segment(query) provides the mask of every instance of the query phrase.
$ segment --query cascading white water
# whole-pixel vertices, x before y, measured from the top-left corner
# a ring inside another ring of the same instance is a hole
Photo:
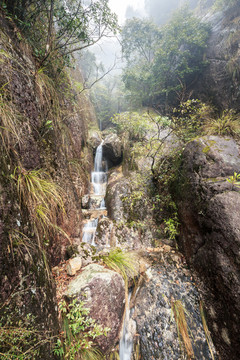
[[[126,308],[124,321],[123,328],[123,332],[120,340],[119,347],[119,354],[120,360],[131,360],[131,356],[133,347],[133,332],[131,328],[131,318],[130,320],[131,315],[131,311],[129,306],[131,297],[131,292],[129,292],[127,308]]]
[[[96,210],[106,210],[104,197],[106,192],[107,176],[107,164],[103,160],[103,146],[102,148],[103,140],[102,143],[97,147],[94,162],[94,169],[91,174],[91,181],[93,189],[93,196],[97,197],[99,196],[100,203],[98,208],[93,208]],[[98,217],[88,221],[83,228],[83,234],[82,241],[85,242],[92,244],[90,245],[95,245],[94,239],[98,222]],[[90,210],[91,208],[91,200],[90,202]]]
[[[94,195],[105,195],[107,178],[106,169],[104,169],[103,164],[103,159],[102,152],[103,154],[102,142],[97,148],[94,163],[94,170],[91,174],[91,180],[93,187],[94,191]]]

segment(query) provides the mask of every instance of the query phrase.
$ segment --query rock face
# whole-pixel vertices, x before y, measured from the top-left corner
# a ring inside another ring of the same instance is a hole
[[[108,134],[104,140],[103,145],[103,157],[107,159],[109,167],[115,166],[120,164],[122,160],[122,155],[123,151],[122,147],[122,143],[119,137],[115,134]]]
[[[194,97],[201,97],[205,102],[210,98],[219,108],[233,108],[240,110],[239,74],[240,62],[239,36],[240,32],[240,25],[239,21],[240,11],[239,3],[224,11],[214,12],[210,10],[202,20],[210,24],[211,28],[211,35],[207,45],[206,54],[206,58],[208,62],[206,69],[202,74],[198,83],[194,85]]]
[[[128,174],[128,176],[123,176],[122,167],[119,167],[110,173],[108,181],[106,197],[106,204],[108,211],[108,215],[114,223],[112,238],[115,239],[112,243],[120,244],[122,248],[125,246],[134,249],[138,249],[143,246],[150,246],[155,235],[154,232],[154,228],[152,216],[152,209],[146,187],[139,183],[137,179],[139,174],[133,172]]]
[[[188,144],[184,151],[181,171],[180,190],[177,195],[177,199],[181,224],[180,242],[188,262],[196,271],[201,280],[201,288],[205,295],[205,300],[208,307],[209,324],[213,332],[215,341],[221,353],[222,359],[240,359],[239,336],[240,299],[240,273],[239,269],[240,259],[240,225],[239,218],[240,198],[239,189],[226,180],[240,169],[239,149],[235,141],[229,138],[222,138],[215,136],[210,136],[195,140]]]
[[[181,263],[181,258],[174,251],[167,254],[161,252],[150,254],[155,260],[155,264],[146,271],[147,279],[140,289],[136,301],[135,313],[133,317],[137,324],[137,332],[140,336],[139,337],[141,352],[141,359],[146,360],[152,359],[156,360],[165,359],[177,360],[182,358],[184,350],[184,346],[180,347],[177,327],[173,314],[172,305],[176,300],[180,300],[187,312],[186,317],[188,325],[188,330],[196,360],[212,359],[211,358],[200,316],[199,307],[199,297],[196,289],[191,281],[189,272]]]
[[[90,310],[90,316],[95,319],[100,324],[111,329],[108,333],[107,337],[103,336],[97,338],[97,342],[101,350],[105,353],[112,348],[118,339],[120,329],[124,310],[125,298],[125,287],[124,282],[121,276],[115,272],[107,269],[102,266],[96,264],[92,264],[85,267],[82,273],[73,280],[69,285],[65,295],[69,298],[74,298],[81,297],[84,292],[87,296],[86,299],[87,303],[86,305]]]

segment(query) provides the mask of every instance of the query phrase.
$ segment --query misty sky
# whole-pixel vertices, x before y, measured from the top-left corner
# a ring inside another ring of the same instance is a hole
[[[144,8],[144,0],[109,0],[109,5],[113,12],[114,12],[118,15],[119,21],[120,24],[122,25],[125,19],[125,13],[128,6],[130,6],[134,8],[134,9],[138,9],[143,10]]]

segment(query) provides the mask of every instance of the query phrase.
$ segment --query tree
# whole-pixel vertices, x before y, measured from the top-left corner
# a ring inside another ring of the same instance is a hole
[[[47,0],[43,1],[35,0],[12,0],[6,3],[2,1],[15,20],[25,33],[35,49],[35,54],[41,59],[41,63],[47,60],[50,55],[56,56],[60,56],[66,60],[72,52],[80,51],[96,43],[104,37],[114,36],[118,30],[117,17],[110,9],[108,5],[108,0],[65,0]]]
[[[155,57],[153,68],[153,78],[155,79],[155,83],[154,87],[155,91],[156,99],[161,99],[165,101],[172,100],[183,91],[187,91],[190,86],[194,83],[201,72],[206,63],[204,59],[204,53],[206,46],[206,42],[209,35],[209,27],[198,19],[192,13],[187,7],[184,7],[175,13],[170,22],[164,26],[162,34],[163,34],[161,44]]]
[[[122,31],[122,47],[123,55],[126,60],[127,64],[123,72],[123,80],[127,90],[129,90],[131,95],[132,101],[136,106],[143,104],[148,106],[151,95],[151,77],[153,60],[161,37],[161,33],[158,27],[153,23],[150,20],[133,18],[133,19],[127,21]]]
[[[198,75],[206,64],[204,60],[204,52],[209,34],[208,26],[195,17],[186,6],[176,12],[169,23],[159,28],[154,24],[148,20],[131,19],[123,29],[122,36],[123,53],[127,62],[123,75],[123,79],[126,89],[130,91],[132,96],[139,100],[142,105],[152,106],[161,103],[167,109],[169,102],[175,105],[177,100],[184,100],[184,92],[188,92],[189,88],[197,78]]]

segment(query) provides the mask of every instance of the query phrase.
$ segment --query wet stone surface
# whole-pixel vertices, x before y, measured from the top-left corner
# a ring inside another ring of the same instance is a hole
[[[187,354],[183,352],[184,346],[179,344],[179,339],[177,327],[171,306],[171,301],[181,300],[187,312],[186,317],[188,325],[188,330],[196,359],[202,360],[211,358],[204,331],[199,310],[199,295],[189,276],[187,269],[180,265],[173,262],[171,264],[165,261],[160,264],[154,265],[146,271],[147,277],[137,296],[134,317],[137,324],[137,332],[139,335],[142,360],[148,360],[152,359],[157,360],[162,360],[187,359]]]

